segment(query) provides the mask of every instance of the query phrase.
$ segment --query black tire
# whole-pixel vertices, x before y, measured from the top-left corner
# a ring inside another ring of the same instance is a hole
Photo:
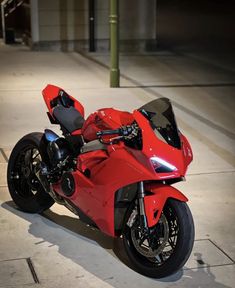
[[[13,149],[9,159],[8,167],[7,172],[7,178],[9,191],[12,198],[15,203],[22,211],[30,213],[39,213],[51,207],[54,203],[54,201],[48,193],[46,193],[44,189],[38,180],[34,172],[35,161],[40,161],[40,156],[42,159],[42,154],[41,141],[44,134],[39,132],[36,132],[28,134],[19,140]],[[37,152],[34,151],[38,151],[36,156],[32,154]]]
[[[146,276],[153,278],[161,278],[169,276],[175,273],[182,268],[188,259],[191,253],[193,247],[194,239],[194,224],[192,216],[189,208],[186,203],[178,201],[173,199],[169,199],[164,207],[163,214],[167,214],[167,209],[170,209],[171,213],[174,213],[178,223],[176,243],[174,249],[172,249],[171,256],[160,264],[155,263],[148,258],[142,255],[138,252],[134,246],[133,241],[131,235],[131,229],[126,225],[123,235],[123,240],[124,248],[129,259],[134,267],[136,271]]]

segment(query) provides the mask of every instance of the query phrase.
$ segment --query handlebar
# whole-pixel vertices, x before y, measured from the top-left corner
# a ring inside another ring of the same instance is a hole
[[[113,130],[107,130],[99,131],[96,133],[97,137],[99,137],[105,135],[112,135],[116,134],[120,135],[120,130],[122,129],[117,129]]]
[[[99,131],[96,133],[97,137],[100,137],[104,135],[112,135],[117,134],[119,136],[128,136],[134,132],[137,128],[135,125],[129,125],[127,126],[122,126],[121,128],[113,130],[107,130]]]

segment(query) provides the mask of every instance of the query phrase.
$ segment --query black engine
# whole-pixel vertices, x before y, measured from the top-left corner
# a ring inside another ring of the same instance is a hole
[[[66,196],[70,196],[74,193],[75,189],[75,182],[72,173],[76,168],[76,157],[79,152],[75,152],[73,146],[66,138],[60,137],[52,131],[48,129],[45,130],[44,145],[44,151],[47,156],[45,158],[46,161],[40,163],[39,174],[39,178],[47,192],[50,193],[50,184],[57,183],[59,180],[63,191]],[[78,151],[80,150],[76,148],[75,150]]]
[[[64,172],[66,173],[63,173],[61,180],[61,186],[63,191],[66,196],[72,196],[72,195],[75,191],[75,183],[74,178],[72,174],[73,173],[68,172]]]
[[[47,153],[49,157],[50,161],[51,164],[53,168],[60,166],[71,154],[71,150],[68,143],[67,142],[64,138],[57,138],[56,140],[52,141],[49,142],[47,146]]]

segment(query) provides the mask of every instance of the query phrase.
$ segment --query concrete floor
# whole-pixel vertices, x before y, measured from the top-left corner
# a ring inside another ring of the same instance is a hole
[[[235,179],[235,101],[234,97],[235,73],[232,55],[210,55],[190,53],[175,53],[171,51],[160,52],[152,55],[121,55],[122,76],[120,89],[108,89],[109,75],[107,67],[108,56],[104,54],[93,54],[93,60],[74,53],[31,52],[21,46],[7,47],[0,43],[0,222],[0,287],[139,287],[203,287],[220,288],[235,287],[235,229],[234,225],[235,215],[234,209],[235,199],[234,195]],[[86,115],[98,108],[105,107],[114,107],[130,111],[159,96],[165,96],[172,100],[179,126],[191,142],[195,158],[188,172],[187,181],[176,185],[190,199],[189,204],[194,217],[196,229],[196,239],[193,252],[184,269],[171,277],[159,280],[149,279],[133,271],[121,261],[122,257],[118,243],[98,231],[89,229],[64,208],[56,205],[41,215],[32,215],[23,213],[16,209],[8,194],[6,183],[7,158],[16,141],[25,134],[32,131],[41,131],[50,125],[45,114],[46,108],[40,92],[48,82],[62,87],[82,102],[85,107]],[[36,273],[32,271],[31,262]]]

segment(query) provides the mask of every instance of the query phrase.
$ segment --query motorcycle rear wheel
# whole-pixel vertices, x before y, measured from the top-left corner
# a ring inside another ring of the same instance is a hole
[[[7,173],[8,188],[11,196],[16,205],[24,212],[33,213],[39,213],[51,207],[54,203],[54,201],[48,193],[47,194],[35,174],[35,168],[37,163],[42,160],[41,141],[44,133],[35,132],[28,134],[19,140],[13,149],[9,159]]]
[[[126,225],[123,235],[123,240],[124,248],[129,259],[137,272],[152,278],[161,278],[169,276],[181,269],[188,259],[192,251],[194,240],[194,222],[189,208],[187,204],[173,199],[169,199],[166,204],[159,222],[155,227],[151,228],[151,238],[149,238],[143,242],[144,236],[141,236],[140,227],[138,227],[138,218],[131,228]],[[151,246],[155,246],[155,250]],[[158,253],[155,256],[154,252]]]

